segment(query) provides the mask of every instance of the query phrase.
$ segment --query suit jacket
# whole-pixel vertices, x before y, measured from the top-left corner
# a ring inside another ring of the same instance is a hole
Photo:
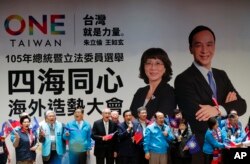
[[[170,115],[172,114],[174,109],[176,109],[176,103],[174,91],[173,87],[171,87],[168,83],[162,82],[157,86],[157,87],[153,95],[153,96],[146,105],[147,111],[147,119],[150,120],[154,115],[157,111],[159,111],[163,113],[165,116],[166,114]],[[149,88],[149,85],[142,88],[139,88],[135,94],[131,104],[130,109],[131,110],[134,117],[137,118],[138,118],[137,113],[137,109],[142,106],[143,106],[148,92],[150,87]]]
[[[175,93],[177,98],[177,102],[179,107],[183,112],[184,117],[188,120],[194,133],[201,137],[199,142],[202,144],[204,140],[204,136],[207,128],[207,122],[200,122],[195,119],[195,113],[200,109],[199,104],[208,105],[215,105],[212,100],[212,91],[209,85],[204,77],[193,63],[189,68],[175,78]],[[212,69],[217,88],[217,100],[219,104],[224,107],[227,112],[228,112],[232,109],[236,109],[239,115],[243,115],[246,111],[246,103],[244,99],[243,100],[232,84],[226,73],[226,72],[213,68]],[[237,94],[237,101],[233,101],[225,104],[226,95],[231,91],[235,91]]]
[[[119,139],[118,147],[118,156],[125,157],[136,157],[137,154],[136,149],[136,145],[132,139],[133,136],[137,129],[135,129],[139,126],[134,122],[131,123],[133,123],[133,127],[131,131],[129,132],[127,132],[128,124],[127,126],[126,122],[123,122],[118,125],[118,141]]]
[[[105,141],[102,140],[102,137],[106,135],[105,129],[103,121],[103,119],[101,119],[96,121],[95,121],[93,125],[91,137],[95,142],[94,155],[100,157],[106,157],[106,155],[113,157],[113,155],[116,150],[117,139],[116,134],[113,136],[111,140]],[[110,120],[109,119],[109,123],[108,134],[109,134],[113,133],[117,131],[117,124]]]

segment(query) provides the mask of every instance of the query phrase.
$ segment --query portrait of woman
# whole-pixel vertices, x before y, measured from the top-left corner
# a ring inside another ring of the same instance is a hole
[[[143,106],[147,108],[147,119],[151,120],[156,111],[161,111],[164,115],[168,115],[173,113],[174,109],[176,109],[176,103],[175,99],[174,90],[168,83],[170,81],[172,74],[172,70],[171,66],[172,64],[167,54],[163,49],[159,48],[151,48],[147,50],[142,54],[141,61],[139,71],[139,77],[144,80],[147,85],[144,87],[138,89],[134,95],[130,108],[134,117],[137,118],[137,109]]]

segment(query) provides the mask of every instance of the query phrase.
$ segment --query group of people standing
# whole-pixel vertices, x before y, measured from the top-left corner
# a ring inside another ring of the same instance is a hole
[[[88,154],[92,146],[91,138],[94,142],[94,152],[97,164],[104,164],[106,158],[106,164],[112,164],[115,162],[121,164],[141,164],[192,163],[197,164],[199,163],[210,164],[213,159],[213,153],[215,149],[220,149],[225,148],[224,141],[232,140],[233,136],[235,143],[237,137],[243,135],[238,133],[240,126],[237,121],[231,121],[246,113],[246,103],[236,90],[230,80],[225,71],[214,68],[212,68],[212,60],[215,54],[215,44],[216,38],[214,32],[208,27],[200,25],[194,28],[190,34],[188,39],[190,52],[193,56],[194,60],[191,66],[176,77],[174,84],[174,88],[168,84],[172,76],[173,72],[171,68],[172,64],[166,52],[160,48],[151,48],[145,51],[142,56],[139,71],[139,76],[148,85],[138,89],[134,96],[129,110],[123,111],[124,122],[120,122],[117,113],[111,113],[110,109],[106,108],[102,110],[102,118],[94,122],[93,127],[83,118],[84,114],[84,108],[80,107],[76,108],[73,121],[69,122],[65,125],[57,121],[54,111],[47,111],[45,114],[45,120],[41,122],[38,132],[30,133],[28,129],[30,120],[29,116],[25,116],[20,119],[21,124],[21,128],[12,135],[13,144],[16,149],[17,159],[17,163],[29,162],[32,163],[35,159],[35,150],[37,147],[37,137],[42,146],[42,155],[44,163],[60,163],[65,152],[65,148],[66,142],[68,142],[70,163],[86,163]],[[188,152],[188,148],[184,144],[194,133],[199,144],[204,150],[191,156]],[[179,120],[178,125],[174,130],[166,121],[166,116],[172,116]],[[230,137],[229,139],[228,129],[233,129]],[[232,111],[236,112],[236,115],[231,113]],[[179,110],[176,110],[178,105]]]

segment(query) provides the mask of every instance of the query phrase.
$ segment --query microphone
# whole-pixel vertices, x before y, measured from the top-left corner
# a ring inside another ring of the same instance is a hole
[[[161,128],[161,129],[164,133],[165,129],[164,124]]]
[[[130,122],[129,120],[128,125],[130,129],[130,132],[133,133],[133,124],[131,120]]]

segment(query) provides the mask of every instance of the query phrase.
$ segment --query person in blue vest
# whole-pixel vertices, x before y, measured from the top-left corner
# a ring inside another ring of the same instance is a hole
[[[231,114],[228,115],[228,120],[225,125],[222,129],[222,135],[224,139],[223,142],[228,143],[235,143],[233,144],[237,146],[235,147],[240,147],[243,139],[245,136],[246,135],[244,130],[242,126],[241,127],[238,120],[238,116],[235,116],[237,115],[231,113]],[[230,158],[227,157],[231,154],[230,153],[229,150],[225,149],[222,152],[222,159],[224,164],[230,163]]]
[[[208,124],[208,128],[205,134],[205,138],[203,147],[204,159],[204,164],[211,164],[212,160],[213,160],[213,156],[215,152],[215,151],[219,151],[219,154],[221,154],[221,149],[225,148],[225,144],[224,146],[223,142],[224,139],[221,133],[221,129],[218,127],[218,123],[216,118],[215,117],[211,117],[207,122]]]
[[[154,118],[155,116],[155,122],[148,126],[147,127],[145,131],[144,142],[144,144],[145,158],[149,160],[149,164],[166,164],[168,163],[168,159],[169,145],[174,139],[174,137],[170,128],[168,125],[164,124],[164,114],[161,112],[156,112]]]
[[[228,141],[229,140],[236,143],[241,143],[243,138],[245,137],[245,132],[242,126],[238,123],[238,119],[236,115],[234,114],[229,114],[228,116],[228,120],[225,125],[222,129],[222,134],[224,137],[225,141]]]
[[[56,120],[56,114],[54,111],[50,110],[47,110],[45,114],[45,120],[47,121],[43,121],[40,123],[39,134],[39,142],[43,143],[42,144],[42,155],[43,163],[46,164],[51,164],[49,163],[57,164],[61,164],[62,158],[65,152],[66,145],[64,139],[63,141],[63,137],[64,125],[60,122]]]
[[[39,145],[37,143],[37,134],[34,130],[34,133],[30,128],[30,124],[31,120],[29,116],[24,116],[20,118],[20,123],[21,125],[19,129],[17,130],[13,130],[13,133],[11,133],[11,140],[15,149],[16,159],[16,163],[21,164],[25,163],[26,164],[32,164],[35,162],[36,158],[36,149],[37,149]]]
[[[87,121],[83,119],[84,115],[84,107],[76,107],[76,109],[74,112],[74,120],[67,123],[65,127],[65,131],[63,137],[64,139],[69,141],[69,154],[70,164],[86,164],[87,162],[87,155],[89,155],[89,151],[91,150],[91,126]]]

